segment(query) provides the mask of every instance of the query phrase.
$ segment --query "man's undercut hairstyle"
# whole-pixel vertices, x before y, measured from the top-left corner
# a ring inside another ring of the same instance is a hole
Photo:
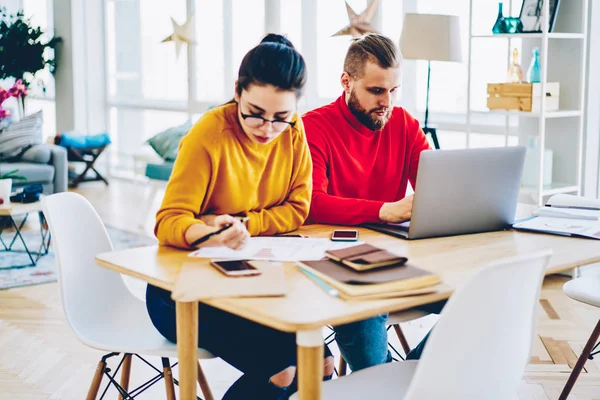
[[[396,68],[400,66],[402,61],[402,57],[400,51],[395,43],[387,37],[380,34],[370,33],[354,40],[351,44],[347,52],[344,63],[344,71],[350,75],[353,79],[359,79],[363,77],[365,68],[367,62],[372,62],[385,69],[390,68]]]

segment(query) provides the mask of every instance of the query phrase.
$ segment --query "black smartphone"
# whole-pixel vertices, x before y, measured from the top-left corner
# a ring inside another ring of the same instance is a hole
[[[228,276],[247,276],[258,275],[261,273],[260,270],[253,266],[246,260],[225,260],[221,261],[211,260],[210,264],[219,270],[219,271]]]
[[[358,231],[356,230],[334,230],[332,234],[331,239],[333,241],[357,241],[358,239]]]

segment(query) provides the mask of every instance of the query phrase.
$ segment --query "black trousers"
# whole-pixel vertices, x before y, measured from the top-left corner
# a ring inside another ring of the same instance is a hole
[[[267,327],[204,304],[199,303],[199,345],[244,373],[242,377],[229,389],[224,399],[280,399],[285,398],[295,391],[295,384],[285,390],[270,383],[270,377],[296,364],[297,355],[296,334],[283,332]],[[148,284],[146,295],[146,301],[148,312],[153,323],[159,332],[170,341],[176,342],[176,324],[175,303],[171,298],[170,292]],[[325,358],[332,355],[326,345],[323,353]]]

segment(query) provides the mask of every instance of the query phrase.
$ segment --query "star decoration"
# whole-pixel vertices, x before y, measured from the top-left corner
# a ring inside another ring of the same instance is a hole
[[[377,33],[377,31],[370,25],[377,9],[378,0],[371,0],[365,10],[361,14],[357,14],[346,1],[346,8],[349,20],[349,25],[340,30],[331,36],[343,36],[350,35],[353,37],[359,37],[367,33]]]
[[[188,45],[195,44],[195,42],[192,38],[194,16],[190,16],[190,18],[182,25],[177,24],[177,23],[172,17],[171,19],[173,27],[173,34],[161,41],[161,43],[168,42],[175,42],[176,50],[176,54],[178,58],[179,56],[182,45],[186,42]]]

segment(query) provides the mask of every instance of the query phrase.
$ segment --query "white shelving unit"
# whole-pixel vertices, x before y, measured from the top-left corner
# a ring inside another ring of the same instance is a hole
[[[537,166],[537,185],[521,187],[538,205],[542,205],[548,196],[561,193],[581,194],[582,188],[583,131],[585,114],[584,102],[586,85],[585,78],[587,59],[588,14],[590,5],[588,0],[561,0],[552,33],[548,31],[549,1],[544,1],[542,33],[504,34],[495,35],[490,33],[473,32],[474,4],[484,0],[470,0],[468,69],[469,73],[467,103],[467,145],[469,141],[473,116],[491,113],[505,115],[506,125],[506,145],[509,135],[518,134],[520,144],[527,145],[529,137],[534,136],[537,140],[537,155],[528,153],[528,157],[535,157]],[[472,53],[473,43],[478,40],[497,40],[506,42],[506,54],[499,54],[498,62],[507,62],[515,45],[513,40],[521,40],[521,65],[525,76],[533,48],[538,47],[540,51],[541,85],[541,92],[546,93],[546,82],[560,82],[559,111],[548,111],[543,96],[539,113],[497,110],[481,111],[471,109],[471,94],[473,63]],[[552,183],[544,186],[544,149],[549,149],[553,151]],[[504,5],[511,9],[513,0],[505,0]],[[509,14],[504,7],[504,15]]]

